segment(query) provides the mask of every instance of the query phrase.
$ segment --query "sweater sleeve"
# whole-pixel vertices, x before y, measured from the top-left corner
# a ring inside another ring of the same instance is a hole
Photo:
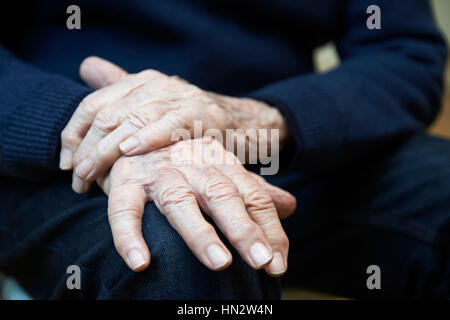
[[[406,5],[403,1],[389,0],[349,0],[340,17],[335,41],[342,61],[339,67],[327,73],[300,75],[267,85],[248,95],[254,98],[263,100],[280,108],[289,123],[296,151],[294,156],[297,167],[306,171],[326,170],[344,166],[357,159],[377,152],[382,148],[398,141],[417,131],[421,130],[433,120],[439,110],[441,102],[443,72],[446,54],[446,46],[434,22],[428,0],[410,0]],[[377,4],[381,10],[381,29],[369,30],[366,26],[366,20],[369,16],[366,12],[367,6]]]
[[[59,153],[60,133],[83,97],[89,93],[90,89],[64,77],[39,70],[32,66],[20,61],[6,49],[0,47],[0,175],[17,177],[29,180],[42,180],[57,172]]]

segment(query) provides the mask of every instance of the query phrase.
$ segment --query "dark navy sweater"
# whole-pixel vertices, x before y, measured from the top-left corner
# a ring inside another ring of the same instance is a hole
[[[204,89],[235,96],[247,96],[262,100],[280,108],[289,123],[296,169],[307,171],[336,168],[376,152],[384,145],[395,142],[423,128],[432,121],[439,109],[446,48],[432,18],[428,1],[424,0],[213,0],[186,0],[56,1],[14,1],[2,5],[0,16],[0,175],[42,179],[57,171],[60,133],[80,101],[90,90],[78,78],[78,66],[86,56],[95,55],[111,60],[132,73],[151,67],[171,75],[176,74]],[[330,40],[336,43],[342,62],[335,70],[322,74],[313,73],[312,50]],[[66,7],[76,3],[81,9],[81,30],[68,30],[66,26]],[[376,3],[381,9],[381,30],[370,30],[366,27],[367,7]]]

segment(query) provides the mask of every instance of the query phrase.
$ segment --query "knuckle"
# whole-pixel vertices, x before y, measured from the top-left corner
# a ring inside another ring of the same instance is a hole
[[[97,111],[98,107],[98,100],[95,96],[95,95],[92,94],[87,96],[81,101],[80,106],[80,107],[86,114],[91,115],[95,115]]]
[[[219,159],[226,160],[230,157],[234,157],[234,154],[226,150],[224,146],[221,141],[212,137],[209,141],[207,139],[206,142],[214,153]]]
[[[269,242],[274,249],[284,251],[288,251],[289,249],[289,240],[285,232],[281,229],[276,227],[271,227],[273,228],[263,228],[265,234]]]
[[[133,110],[127,115],[127,119],[129,123],[138,129],[142,128],[148,123],[149,115],[150,117],[149,110],[141,109],[143,110]]]
[[[233,125],[234,120],[232,116],[223,108],[221,106],[214,102],[213,103],[209,103],[209,101],[205,101],[208,107],[208,111],[207,116],[209,120],[216,124],[221,125],[222,128],[228,128]]]
[[[283,249],[288,250],[290,245],[290,243],[288,237],[284,234],[280,237],[283,239],[281,239],[279,244]]]
[[[203,147],[206,154],[210,156],[211,160],[215,159],[216,164],[223,164],[224,162],[222,161],[226,160],[229,156],[226,149],[225,148],[218,140],[210,136],[203,136],[201,141],[202,143],[202,147]]]
[[[196,226],[190,230],[189,231],[190,236],[193,243],[198,243],[203,242],[205,238],[210,238],[214,236],[215,234],[215,229],[210,225],[205,223],[199,226]]]
[[[120,123],[120,119],[113,113],[107,110],[101,110],[97,115],[94,122],[94,127],[101,130],[102,131],[107,132],[111,131],[117,127]]]
[[[124,222],[127,221],[138,219],[139,217],[138,213],[140,209],[137,205],[135,205],[126,198],[120,199],[114,199],[112,203],[110,203],[108,213],[110,224],[115,225],[119,225]]]
[[[210,102],[208,103],[207,103],[210,110],[211,114],[218,115],[222,115],[224,112],[223,108],[221,107],[216,103],[209,100],[205,102]]]
[[[182,83],[187,83],[185,84],[189,83],[184,79],[177,75],[174,75],[169,77],[177,82]]]
[[[164,74],[156,70],[152,69],[147,69],[138,73],[138,75],[144,77],[148,77],[152,78],[160,76],[164,76]]]
[[[191,188],[186,185],[178,184],[178,185],[167,187],[162,190],[160,194],[159,201],[162,209],[165,215],[167,215],[171,208],[175,206],[185,206],[191,204],[195,202],[195,197],[193,192]]]
[[[274,206],[273,201],[271,197],[268,193],[263,190],[259,189],[255,190],[252,190],[245,195],[244,197],[244,201],[249,211],[257,211],[261,212],[268,211],[274,209]]]
[[[267,237],[273,248],[277,251],[282,251],[287,252],[289,249],[289,245],[290,245],[288,237],[283,233],[282,234],[278,233],[276,235],[270,236],[270,235]]]
[[[68,145],[73,145],[77,144],[78,140],[75,134],[71,132],[70,131],[70,130],[66,128],[61,133],[61,140],[63,144]]]
[[[227,164],[235,166],[239,166],[242,170],[243,169],[241,161],[239,159],[233,152],[226,150],[224,146],[222,146],[219,142],[219,144],[222,148],[224,151],[224,158]]]
[[[182,111],[171,111],[167,113],[166,121],[169,126],[173,128],[183,128],[185,125],[188,119],[187,120],[188,116]]]
[[[114,70],[113,72],[109,72],[105,74],[104,74],[106,82],[105,80],[105,82],[110,85],[113,84],[117,83],[117,82],[122,80],[127,76],[125,72],[122,70]]]
[[[258,228],[257,228],[256,224],[255,224],[248,222],[244,222],[240,223],[237,223],[230,232],[228,237],[229,241],[233,244],[239,243],[248,240],[249,236],[254,234],[258,232]]]
[[[208,179],[204,185],[203,190],[204,190],[203,194],[207,201],[220,201],[233,199],[239,197],[238,189],[231,183],[223,179],[217,178],[212,179]]]
[[[204,98],[206,97],[206,93],[203,90],[196,86],[185,82],[180,82],[184,87],[184,91],[187,96],[196,97],[200,97]]]
[[[103,140],[102,140],[94,147],[93,156],[94,160],[96,160],[100,162],[103,162],[108,159],[112,156],[111,152],[106,144],[107,143]]]

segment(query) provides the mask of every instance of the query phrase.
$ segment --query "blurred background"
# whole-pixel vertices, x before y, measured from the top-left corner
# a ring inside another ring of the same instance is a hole
[[[447,59],[445,78],[445,92],[443,96],[443,106],[439,115],[432,125],[428,130],[431,134],[443,137],[450,138],[450,59]],[[339,64],[339,58],[334,46],[330,43],[316,50],[314,57],[315,67],[318,72],[325,72],[335,67]],[[448,47],[450,43],[450,0],[431,0],[432,5],[436,20],[446,39]],[[301,289],[285,289],[283,292],[283,299],[304,299],[308,300],[315,299],[346,299],[344,298],[313,291]],[[383,19],[381,11],[381,21]],[[407,0],[404,5],[407,6]]]
[[[445,82],[446,91],[443,100],[443,108],[439,116],[430,128],[431,133],[436,135],[443,136],[450,138],[450,63],[447,62],[445,77],[446,83]],[[315,53],[314,59],[316,70],[319,72],[325,72],[335,67],[339,64],[339,58],[334,45],[331,43],[317,49]],[[446,39],[448,45],[450,42],[450,0],[430,0],[432,5],[436,20]],[[381,11],[381,22],[382,20],[382,13]],[[404,5],[408,5],[406,1]]]

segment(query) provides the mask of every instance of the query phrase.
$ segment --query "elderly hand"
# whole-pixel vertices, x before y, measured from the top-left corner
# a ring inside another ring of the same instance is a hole
[[[287,137],[286,124],[278,110],[255,100],[228,97],[206,92],[177,77],[169,76],[154,70],[147,70],[136,74],[128,75],[125,71],[105,60],[94,57],[86,58],[80,67],[80,76],[91,86],[99,89],[86,97],[77,108],[61,135],[62,148],[60,159],[60,168],[66,170],[74,168],[73,181],[73,189],[77,192],[85,192],[93,181],[108,170],[121,155],[134,155],[143,154],[172,144],[172,133],[177,129],[186,129],[193,134],[194,121],[201,121],[203,131],[210,129],[216,129],[223,133],[227,129],[241,129],[252,128],[279,129],[281,142]],[[257,141],[244,140],[244,144],[252,143],[256,145]],[[272,145],[267,141],[268,149]],[[263,139],[270,140],[266,135]]]
[[[242,258],[252,267],[256,269],[264,268],[270,276],[279,276],[286,272],[289,243],[277,214],[288,217],[294,210],[296,205],[295,198],[288,193],[268,184],[264,179],[245,170],[236,157],[210,136],[205,138],[181,141],[169,146],[140,156],[122,157],[115,163],[107,177],[98,180],[99,184],[109,196],[108,215],[116,248],[131,269],[138,271],[145,269],[150,263],[150,253],[142,235],[141,221],[146,201],[153,201],[180,235],[199,260],[207,267],[213,270],[222,270],[231,264],[232,256],[211,225],[204,218],[200,210],[211,217]],[[281,200],[277,208],[272,200],[274,196]]]

